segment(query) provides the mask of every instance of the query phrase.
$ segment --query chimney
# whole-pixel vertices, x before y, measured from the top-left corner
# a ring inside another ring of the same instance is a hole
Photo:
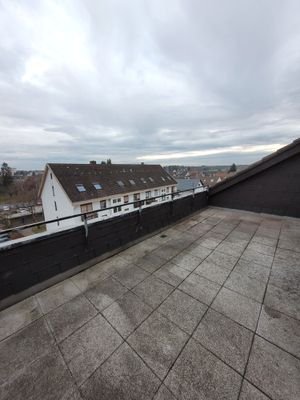
[[[95,160],[93,160],[89,162],[91,165],[96,165],[97,164]]]

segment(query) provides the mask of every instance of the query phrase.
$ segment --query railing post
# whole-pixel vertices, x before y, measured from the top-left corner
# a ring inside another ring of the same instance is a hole
[[[84,221],[85,237],[87,241],[88,238],[88,229],[87,216],[88,215],[84,214]]]

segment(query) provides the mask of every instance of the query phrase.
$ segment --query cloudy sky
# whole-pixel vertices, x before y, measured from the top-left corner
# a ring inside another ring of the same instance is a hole
[[[300,136],[300,0],[94,0],[0,0],[0,162],[5,161],[17,168],[42,168],[46,162],[87,162],[92,159],[100,161],[109,158],[114,162],[138,162],[194,165],[213,164],[250,163]]]

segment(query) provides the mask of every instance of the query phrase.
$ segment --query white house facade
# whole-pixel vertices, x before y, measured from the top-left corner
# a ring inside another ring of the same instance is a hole
[[[155,165],[97,164],[93,162],[89,164],[47,164],[45,170],[40,190],[40,195],[43,206],[45,220],[57,220],[61,218],[89,212],[87,219],[91,222],[110,218],[134,211],[138,208],[149,207],[160,202],[171,200],[171,195],[177,191],[176,182],[160,165]],[[51,231],[83,224],[82,215],[74,218],[47,224],[47,230]],[[158,196],[162,196],[157,199],[150,199]]]

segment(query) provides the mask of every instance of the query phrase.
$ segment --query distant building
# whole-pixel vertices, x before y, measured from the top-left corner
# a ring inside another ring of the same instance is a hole
[[[192,190],[195,189],[204,189],[205,186],[203,184],[201,180],[197,179],[176,179],[177,183],[177,187],[178,191]]]
[[[42,200],[45,220],[51,220],[95,210],[104,209],[88,215],[89,219],[100,220],[117,216],[133,211],[140,207],[147,207],[161,201],[171,200],[171,194],[177,192],[176,181],[159,165],[97,164],[93,161],[89,164],[47,164],[45,170],[39,193]],[[57,221],[57,223],[47,224],[47,230],[55,230],[59,227],[68,227],[82,223],[81,216],[64,221]],[[162,195],[162,199],[149,200],[149,198]],[[106,207],[114,207],[107,211]]]

